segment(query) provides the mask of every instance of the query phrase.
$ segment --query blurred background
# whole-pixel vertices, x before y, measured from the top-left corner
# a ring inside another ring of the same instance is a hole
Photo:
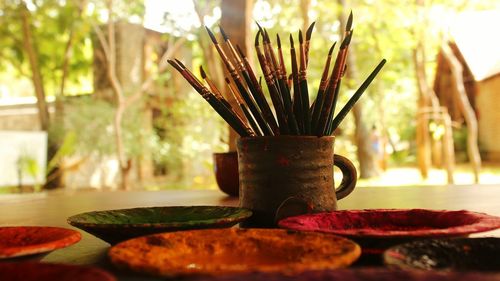
[[[351,44],[346,77],[341,90],[339,103],[343,104],[383,57],[388,63],[336,132],[336,153],[345,155],[356,163],[360,177],[359,186],[384,186],[500,183],[500,111],[496,102],[500,102],[500,2],[496,0],[385,0],[381,1],[359,0],[213,0],[113,0],[1,0],[0,5],[0,178],[0,193],[25,193],[56,189],[106,190],[215,189],[212,153],[234,150],[235,135],[203,99],[166,63],[166,59],[178,58],[198,76],[200,64],[221,89],[225,88],[222,64],[203,26],[210,27],[220,39],[218,24],[246,52],[258,73],[253,43],[257,30],[256,21],[268,30],[273,39],[277,32],[285,39],[291,32],[294,36],[316,21],[311,43],[308,77],[311,100],[315,97],[328,51],[333,42],[339,40],[349,11],[354,13],[354,36]],[[284,44],[285,57],[288,57],[288,44]]]

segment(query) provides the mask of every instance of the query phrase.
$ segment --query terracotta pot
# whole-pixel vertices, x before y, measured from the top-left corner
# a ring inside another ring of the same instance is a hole
[[[213,153],[214,170],[216,181],[221,191],[231,196],[239,196],[239,186],[238,163],[238,159],[237,152],[233,152],[217,153]]]

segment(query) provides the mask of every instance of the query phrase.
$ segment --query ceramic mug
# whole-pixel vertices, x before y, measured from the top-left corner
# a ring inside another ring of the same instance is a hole
[[[331,136],[318,137],[312,136],[264,136],[262,137],[247,137],[238,139],[237,145],[240,187],[239,194],[240,206],[252,210],[254,215],[248,220],[242,223],[241,227],[275,227],[279,220],[289,216],[312,212],[331,211],[337,209],[337,200],[344,198],[352,192],[356,184],[357,174],[355,167],[347,158],[334,154],[334,145],[335,137]],[[338,167],[342,173],[342,181],[336,190],[334,186],[334,165]]]

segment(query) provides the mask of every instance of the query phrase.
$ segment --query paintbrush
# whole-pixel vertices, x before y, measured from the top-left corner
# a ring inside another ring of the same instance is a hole
[[[308,65],[309,57],[310,42],[312,34],[313,28],[314,30],[315,22],[313,22],[308,28],[306,32],[306,38],[304,46],[304,49],[306,61],[306,66]]]
[[[279,70],[276,58],[273,50],[271,44],[267,31],[263,29],[261,34],[263,38],[263,47],[264,55],[266,63],[271,71],[271,78],[276,86],[277,90],[277,95],[281,101],[283,105],[284,113],[287,120],[288,128],[288,133],[294,135],[298,133],[297,125],[296,124],[296,120],[292,120],[290,114],[291,110],[290,105],[286,96],[284,98],[282,91],[285,90],[281,87],[283,86],[278,77]]]
[[[332,125],[330,130],[330,134],[335,131],[335,130],[339,125],[358,100],[382,68],[386,62],[384,58],[376,67],[363,83],[348,101],[345,106],[341,109],[332,122]]]
[[[239,47],[238,44],[236,47],[238,52],[242,59],[252,84],[253,84],[256,91],[254,97],[262,112],[269,125],[273,131],[275,136],[280,134],[278,125],[269,105],[266,100],[265,96],[262,90],[261,81],[260,83],[261,76],[258,81],[252,68],[246,56]]]
[[[321,112],[324,101],[324,92],[327,86],[328,81],[328,77],[331,60],[333,51],[335,46],[337,42],[334,42],[329,50],[328,54],[323,71],[317,95],[312,107],[311,128],[312,132],[316,132],[318,123],[319,116]]]
[[[259,86],[254,84],[250,76],[248,69],[240,56],[234,47],[232,43],[222,27],[218,26],[222,35],[227,47],[230,51],[238,70],[242,75],[250,91],[252,98],[245,99],[245,93],[242,93],[242,96],[247,103],[255,101],[257,109],[263,116],[264,121],[267,125],[271,131],[266,133],[274,136],[274,131],[271,127],[272,120],[270,120],[269,112],[265,114],[263,109],[267,103],[264,98],[262,101],[263,95],[259,95],[257,88]],[[255,114],[255,110],[251,113]]]
[[[237,87],[238,90],[245,101],[256,120],[260,128],[265,135],[272,135],[273,133],[268,124],[264,119],[261,112],[257,107],[253,99],[250,94],[247,90],[243,83],[240,76],[225,53],[221,47],[213,34],[208,27],[205,27],[215,47],[226,67],[227,71],[228,71]]]
[[[294,94],[293,105],[294,114],[296,118],[299,122],[298,123],[302,133],[305,131],[303,121],[304,119],[302,109],[303,111],[302,99],[300,91],[299,75],[299,71],[296,58],[296,53],[292,33],[289,37],[290,43],[290,54],[292,71],[293,93]]]
[[[202,66],[201,67],[201,64],[199,68],[201,77],[203,78],[208,85],[211,91],[218,100],[222,103],[236,115],[240,120],[244,120],[244,119],[237,111],[233,109],[231,104],[225,99],[220,91],[213,82],[207,75]],[[259,128],[254,126],[251,126],[251,127],[255,133],[256,133],[260,132]]]
[[[311,134],[311,117],[309,109],[309,100],[308,89],[306,63],[306,58],[302,33],[299,29],[299,38],[300,48],[299,54],[300,58],[299,77],[298,77],[300,88],[300,93],[302,105],[303,120],[304,128],[304,134],[309,135]]]
[[[245,124],[243,120],[240,119],[228,108],[212,93],[199,81],[196,78],[192,73],[187,70],[184,65],[178,63],[179,61],[168,60],[168,63],[174,67],[185,79],[212,107],[231,127],[236,132],[243,137],[256,136],[252,129]]]
[[[278,34],[277,36],[278,50],[280,57],[280,63],[277,67],[277,72],[281,95],[283,99],[284,105],[286,110],[288,123],[290,127],[290,132],[293,134],[300,134],[300,131],[298,123],[294,113],[290,94],[290,90],[288,87],[286,71],[282,53],[281,45],[281,41]],[[272,48],[270,53],[273,53]],[[270,42],[269,38],[266,39]]]
[[[319,136],[323,135],[323,134],[327,128],[328,118],[330,115],[330,111],[335,111],[335,106],[334,102],[336,101],[335,93],[335,89],[341,77],[344,66],[348,48],[348,46],[352,37],[352,32],[343,40],[338,52],[334,67],[330,76],[327,87],[325,91],[325,96],[320,115],[318,121],[318,125],[316,129],[316,134]]]
[[[226,76],[225,80],[232,95],[241,109],[245,116],[248,122],[253,129],[257,136],[262,136],[262,133],[261,133],[257,124],[247,106],[242,98],[238,93],[237,89],[235,89],[230,80]]]
[[[261,69],[265,80],[268,87],[269,92],[275,111],[278,120],[280,133],[285,135],[289,133],[289,128],[287,120],[285,113],[283,102],[279,94],[279,90],[277,85],[273,77],[272,72],[268,64],[263,51],[259,43],[259,38],[263,31],[259,30],[255,38],[255,48]]]

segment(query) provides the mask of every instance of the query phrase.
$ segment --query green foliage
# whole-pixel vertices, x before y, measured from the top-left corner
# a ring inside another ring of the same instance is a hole
[[[77,139],[76,137],[76,133],[73,131],[65,131],[64,134],[65,134],[63,138],[62,143],[57,151],[53,157],[48,161],[46,173],[47,175],[52,174],[50,173],[59,166],[64,157],[73,155],[75,152]]]
[[[96,154],[101,156],[108,155],[114,155],[116,152],[114,120],[115,107],[111,104],[103,100],[93,98],[92,96],[82,96],[68,100],[65,113],[65,122],[63,130],[66,136],[62,149],[69,154],[76,153],[80,155],[91,155]],[[137,156],[148,150],[150,146],[152,136],[152,132],[142,129],[144,126],[143,122],[147,116],[143,116],[143,103],[139,103],[129,109],[123,120],[123,137],[127,155],[133,156]]]
[[[210,160],[212,151],[226,151],[227,147],[221,139],[223,135],[227,134],[223,121],[201,97],[196,93],[189,91],[183,94],[183,99],[177,98],[171,96],[165,98],[173,100],[169,106],[162,109],[161,114],[155,118],[155,124],[153,124],[157,131],[157,135],[154,139],[153,146],[155,153],[153,154],[156,165],[165,167],[171,176],[184,177],[192,177],[203,172],[199,170],[207,170],[211,171]],[[190,172],[195,172],[190,175],[184,175],[185,166],[189,167]]]
[[[37,175],[39,174],[40,168],[36,159],[36,158],[33,157],[27,154],[23,154],[18,158],[17,162],[18,168],[20,175],[18,175],[22,178],[20,179],[21,181],[24,173],[25,175],[25,173],[31,177],[36,179]],[[40,190],[40,186],[38,184],[34,187],[35,191],[39,191]]]
[[[58,94],[60,82],[62,78],[62,66],[64,54],[71,32],[73,32],[73,49],[70,55],[70,62],[68,76],[68,83],[74,92],[82,88],[82,78],[90,79],[92,55],[89,39],[91,32],[90,21],[85,14],[80,16],[78,8],[79,1],[68,1],[44,0],[31,2],[27,5],[33,36],[33,42],[39,59],[38,63],[44,79],[47,96]],[[30,77],[31,73],[23,46],[23,39],[21,15],[23,7],[18,1],[5,1],[0,6],[0,52],[0,70],[6,70],[7,64],[15,67],[14,75],[20,77]]]

